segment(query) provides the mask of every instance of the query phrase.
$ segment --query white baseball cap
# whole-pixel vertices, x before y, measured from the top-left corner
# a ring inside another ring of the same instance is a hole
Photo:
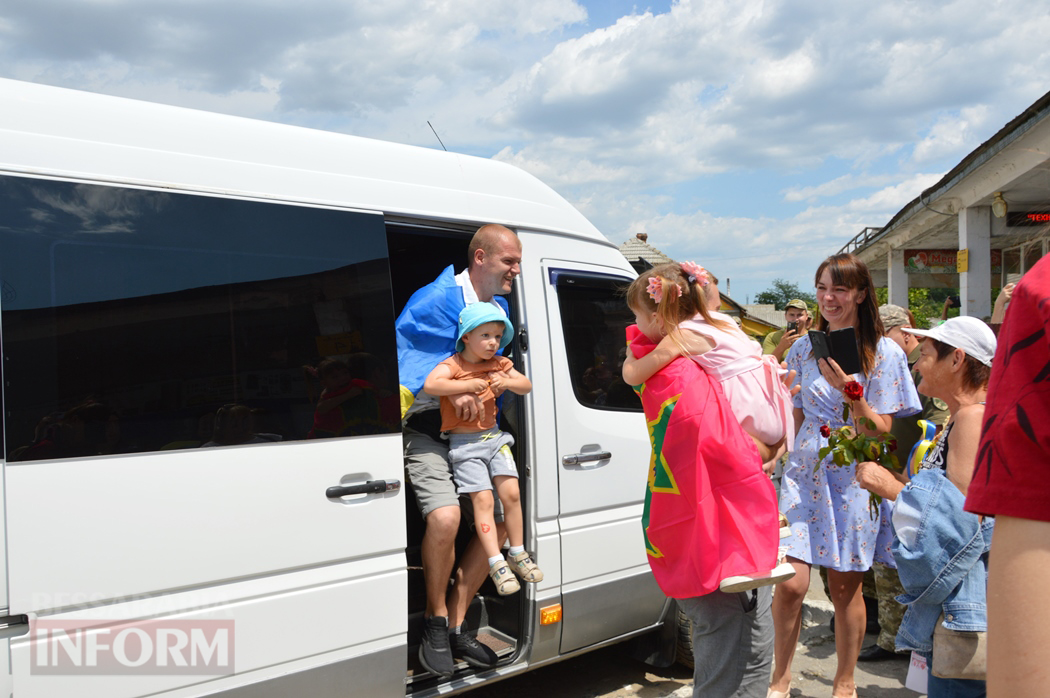
[[[949,319],[938,326],[929,330],[925,330],[902,327],[900,331],[922,337],[929,337],[955,348],[961,349],[967,354],[986,366],[991,366],[997,343],[995,335],[986,323],[975,317],[960,316]]]

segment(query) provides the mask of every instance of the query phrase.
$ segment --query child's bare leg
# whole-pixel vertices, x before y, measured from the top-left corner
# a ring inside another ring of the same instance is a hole
[[[473,505],[476,534],[486,555],[490,558],[501,555],[500,551],[499,542],[494,519],[494,505],[493,494],[491,489],[469,493]]]
[[[503,507],[504,523],[510,545],[514,547],[523,546],[523,519],[520,501],[520,494],[518,478],[511,476],[494,476],[493,482]]]
[[[527,551],[525,551],[523,543],[523,523],[518,478],[511,476],[493,476],[493,482],[499,495],[504,511],[504,522],[510,543],[508,560],[513,570],[522,580],[532,583],[542,581],[543,573]]]

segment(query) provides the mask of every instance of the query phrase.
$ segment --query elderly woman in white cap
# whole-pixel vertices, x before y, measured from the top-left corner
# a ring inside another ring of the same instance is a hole
[[[895,502],[892,520],[895,534],[893,549],[908,607],[896,639],[897,650],[913,650],[927,657],[932,669],[929,679],[929,698],[985,696],[984,679],[958,678],[967,675],[944,665],[945,656],[937,657],[932,646],[935,627],[968,632],[986,631],[987,554],[993,524],[963,510],[963,504],[974,470],[984,414],[984,405],[996,339],[990,328],[979,319],[964,316],[950,319],[932,330],[902,329],[906,332],[925,338],[915,368],[922,377],[917,389],[921,394],[943,400],[949,406],[950,419],[926,453],[920,470],[906,487],[875,462],[858,464],[855,477],[861,486]]]

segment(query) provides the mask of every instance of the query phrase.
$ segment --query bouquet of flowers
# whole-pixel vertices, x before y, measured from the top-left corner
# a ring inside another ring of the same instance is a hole
[[[855,401],[861,399],[864,394],[863,386],[859,382],[851,381],[845,384],[843,392],[847,400],[844,405],[842,419],[847,425],[832,430],[828,424],[820,426],[820,434],[828,440],[828,445],[818,450],[819,460],[817,466],[830,454],[835,466],[846,466],[853,462],[873,461],[894,472],[903,472],[895,452],[897,447],[896,438],[885,432],[873,437],[868,436],[849,424],[854,408]],[[869,499],[869,509],[872,519],[877,518],[882,498],[879,494],[871,493]],[[870,430],[874,430],[876,425],[873,421],[865,417],[860,417],[852,421]]]

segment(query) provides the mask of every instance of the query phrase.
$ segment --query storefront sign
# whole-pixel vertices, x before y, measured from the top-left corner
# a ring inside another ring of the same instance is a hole
[[[949,249],[907,249],[905,253],[905,272],[911,274],[953,274],[968,270],[968,250],[963,251],[963,259],[959,259],[960,251]],[[1001,250],[990,250],[991,273],[996,274],[1001,273],[1002,263],[1002,255]]]
[[[1012,227],[1041,226],[1045,226],[1050,225],[1050,212],[1009,212],[1007,215],[1007,226]]]

